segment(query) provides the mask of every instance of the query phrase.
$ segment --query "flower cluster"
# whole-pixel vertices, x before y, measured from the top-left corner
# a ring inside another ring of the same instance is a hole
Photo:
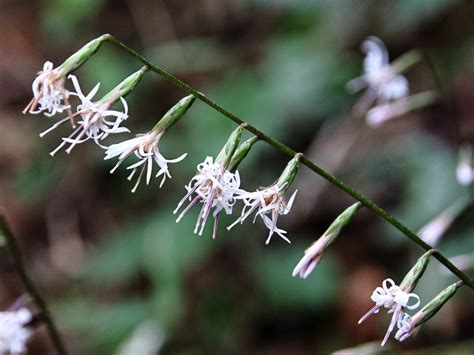
[[[31,336],[32,332],[27,326],[32,319],[32,313],[26,308],[21,308],[15,311],[8,311],[0,312],[0,354],[20,355],[26,352],[26,343]]]
[[[118,143],[106,146],[103,141],[112,134],[131,133],[122,124],[128,117],[128,106],[125,97],[133,91],[149,68],[146,66],[127,77],[103,97],[95,99],[100,87],[100,82],[87,94],[83,93],[77,77],[72,73],[88,60],[110,36],[104,35],[88,43],[55,69],[51,62],[46,62],[32,84],[33,97],[22,113],[44,114],[48,117],[68,113],[42,133],[42,137],[70,122],[72,130],[50,154],[54,155],[63,148],[68,155],[79,144],[90,141],[106,151],[104,160],[119,159],[109,173],[113,173],[126,161],[134,159],[126,169],[131,171],[127,180],[137,179],[131,191],[136,191],[142,180],[150,184],[153,175],[160,179],[159,188],[163,186],[167,178],[171,178],[169,164],[178,163],[186,157],[187,152],[173,159],[165,158],[158,147],[166,132],[190,109],[196,97],[192,95],[184,97],[165,114],[150,130]],[[211,215],[214,220],[212,238],[216,238],[220,213],[231,215],[239,202],[243,205],[239,217],[227,227],[227,231],[244,222],[252,215],[254,223],[258,216],[269,231],[265,243],[269,244],[274,234],[291,244],[286,231],[277,226],[279,216],[289,214],[296,197],[296,189],[287,200],[286,195],[297,174],[302,153],[295,154],[278,178],[273,184],[251,191],[242,190],[238,167],[258,138],[254,137],[240,144],[245,123],[233,131],[216,157],[208,155],[197,167],[195,174],[185,187],[186,191],[173,213],[178,214],[175,222],[180,222],[195,205],[201,205],[193,233],[201,236]],[[424,92],[409,96],[408,80],[401,73],[420,59],[416,53],[408,53],[390,64],[387,48],[382,41],[375,37],[369,37],[361,46],[365,54],[363,75],[350,81],[347,85],[352,92],[367,89],[354,108],[354,114],[358,116],[366,115],[367,123],[374,126],[434,102],[436,94],[432,92]],[[393,330],[397,327],[396,339],[402,341],[414,333],[418,327],[440,309],[443,304],[452,296],[460,284],[450,286],[413,316],[407,312],[420,307],[420,297],[412,292],[423,274],[434,251],[430,251],[421,256],[399,285],[388,277],[373,292],[370,299],[376,304],[359,320],[359,324],[383,309],[393,315],[381,345],[384,346]],[[303,256],[291,274],[306,279],[320,262],[326,249],[333,243],[361,206],[358,202],[350,206],[339,215],[319,239],[306,249]],[[31,313],[23,308],[15,312],[0,312],[0,352],[19,354],[25,351],[25,343],[32,332],[25,327],[32,319]],[[444,214],[419,232],[435,243],[462,210],[456,207]],[[460,184],[471,185],[473,178],[472,150],[463,149],[457,171],[457,177]],[[66,89],[67,79],[71,82],[73,90]],[[122,109],[114,109],[115,104],[121,104]]]

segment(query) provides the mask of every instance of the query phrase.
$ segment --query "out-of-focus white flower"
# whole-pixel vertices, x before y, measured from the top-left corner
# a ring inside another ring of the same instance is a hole
[[[466,209],[470,204],[470,199],[463,197],[456,201],[440,214],[423,226],[418,232],[419,237],[428,244],[432,246],[436,246],[439,242],[442,236],[446,233],[453,223]]]
[[[391,100],[395,100],[407,96],[409,91],[407,79],[402,75],[395,72],[389,62],[388,52],[383,42],[377,37],[371,36],[364,41],[361,47],[366,56],[364,60],[364,73],[363,75],[348,82],[347,87],[351,92],[356,92],[364,88],[368,88],[365,93],[356,105],[355,109],[358,115],[364,114],[376,99],[381,103],[385,103]]]
[[[197,203],[202,203],[202,207],[195,226],[194,233],[202,235],[206,223],[212,211],[214,219],[213,238],[216,237],[219,213],[224,210],[226,214],[230,215],[236,201],[235,196],[239,190],[240,184],[240,177],[238,171],[234,173],[230,172],[221,162],[214,162],[213,157],[209,156],[197,166],[198,173],[194,176],[186,187],[187,193],[178,204],[173,213],[176,214],[184,203],[189,199],[190,202],[179,215],[176,222],[179,222],[190,209]]]
[[[100,142],[110,134],[126,132],[130,132],[127,128],[119,126],[123,121],[128,118],[128,106],[125,100],[118,92],[114,95],[106,96],[106,98],[95,102],[91,101],[99,89],[100,83],[97,84],[87,96],[83,94],[77,79],[74,75],[69,75],[75,88],[76,92],[71,92],[70,95],[76,96],[81,100],[81,104],[77,106],[77,111],[72,115],[62,119],[40,134],[40,138],[65,123],[80,116],[80,120],[77,123],[77,127],[73,127],[73,132],[67,137],[62,139],[61,144],[49,154],[52,156],[58,151],[66,145],[70,144],[65,153],[70,153],[76,145],[91,139],[98,145],[103,147]],[[124,111],[111,110],[110,107],[119,99],[124,107]]]
[[[65,75],[63,68],[59,67],[53,70],[53,63],[49,61],[44,63],[43,70],[38,72],[37,76],[32,84],[33,98],[25,108],[22,113],[38,114],[43,113],[47,116],[50,117],[57,113],[61,113],[70,108],[69,101],[68,103],[69,92],[64,88],[65,80]]]
[[[457,179],[460,185],[467,186],[473,183],[474,177],[474,169],[472,149],[471,145],[467,145],[460,148],[459,159],[456,172]]]
[[[5,354],[18,355],[26,352],[26,343],[33,332],[25,326],[32,320],[32,314],[27,308],[21,308],[15,311],[10,311],[0,312],[0,354]]]
[[[148,185],[151,179],[154,162],[158,165],[159,170],[154,177],[163,176],[159,186],[162,187],[167,177],[171,178],[168,168],[168,163],[176,163],[181,161],[186,157],[186,153],[175,159],[167,159],[160,153],[158,144],[164,132],[152,131],[146,134],[141,134],[136,137],[117,144],[113,144],[107,148],[105,158],[106,160],[118,156],[119,160],[115,166],[109,173],[113,173],[130,155],[134,155],[140,160],[126,168],[133,170],[127,180],[131,180],[137,171],[140,170],[137,181],[131,192],[135,192],[146,169],[146,184]]]
[[[368,110],[366,117],[367,124],[371,126],[378,126],[388,121],[414,111],[428,106],[432,104],[436,101],[437,95],[434,91],[425,91],[411,96],[401,98],[394,102],[382,103]]]
[[[371,299],[375,302],[375,306],[370,310],[359,320],[358,324],[360,324],[371,316],[372,314],[377,313],[383,308],[388,309],[388,313],[393,313],[393,315],[385,336],[381,344],[383,347],[394,328],[401,319],[405,319],[405,314],[403,311],[405,308],[411,310],[418,308],[420,304],[420,297],[414,293],[408,293],[404,291],[398,286],[394,282],[392,279],[387,279],[382,282],[382,287],[377,287],[372,294]],[[414,299],[415,303],[409,305],[410,299]]]

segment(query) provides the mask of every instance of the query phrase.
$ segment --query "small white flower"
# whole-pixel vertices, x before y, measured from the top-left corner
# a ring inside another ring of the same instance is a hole
[[[387,279],[382,282],[382,287],[377,287],[372,294],[371,299],[375,302],[375,306],[359,320],[358,324],[360,324],[367,319],[373,314],[379,312],[381,308],[389,309],[387,313],[393,313],[393,315],[385,336],[381,345],[384,346],[395,326],[396,326],[400,319],[405,319],[406,317],[403,311],[405,308],[411,310],[418,308],[420,304],[420,297],[414,293],[407,293],[394,283],[393,279]],[[415,300],[414,304],[409,304],[411,298]]]
[[[302,278],[306,279],[316,267],[319,263],[321,259],[322,255],[322,247],[324,242],[323,238],[320,238],[307,249],[305,251],[304,255],[295,267],[292,273],[293,278],[298,275]]]
[[[289,243],[292,243],[285,235],[286,231],[277,227],[278,215],[285,215],[289,213],[296,196],[297,190],[293,193],[288,202],[285,202],[283,195],[286,189],[286,184],[279,185],[275,184],[270,187],[252,192],[240,191],[236,199],[242,199],[245,205],[242,210],[241,215],[234,223],[227,227],[228,231],[238,223],[242,223],[255,211],[254,223],[257,216],[261,217],[265,225],[269,230],[269,234],[265,243],[269,244],[272,236],[275,232],[283,239]]]
[[[348,82],[347,86],[351,91],[356,92],[364,88],[368,89],[356,105],[358,111],[364,114],[377,98],[380,103],[386,103],[391,100],[395,100],[407,96],[409,91],[407,79],[403,75],[395,73],[389,62],[388,52],[384,44],[379,38],[371,36],[363,42],[362,49],[366,54],[364,61],[364,73],[363,75]]]
[[[103,99],[93,102],[92,99],[99,89],[100,83],[97,84],[87,96],[83,94],[77,79],[74,75],[69,75],[75,88],[76,92],[71,92],[70,95],[76,96],[81,100],[81,104],[77,106],[77,111],[73,114],[60,120],[48,129],[40,134],[40,138],[68,121],[72,121],[78,116],[82,117],[77,123],[78,127],[73,126],[73,132],[67,137],[62,139],[62,143],[54,150],[49,154],[52,156],[67,144],[70,144],[65,153],[70,153],[75,146],[92,138],[96,144],[104,148],[99,141],[104,139],[110,134],[126,132],[130,131],[124,127],[119,127],[122,122],[128,118],[128,105],[118,91],[114,94],[108,95]],[[124,108],[124,112],[109,109],[119,98]],[[114,117],[110,121],[108,117]]]
[[[173,213],[177,213],[186,200],[190,201],[189,205],[181,212],[176,221],[179,222],[190,209],[198,202],[203,204],[195,226],[194,233],[201,235],[212,210],[214,219],[213,238],[216,238],[218,219],[219,214],[223,209],[227,215],[232,214],[233,207],[236,201],[235,197],[240,185],[240,177],[238,171],[234,173],[227,170],[223,164],[213,161],[213,157],[209,156],[197,166],[198,173],[194,176],[186,187],[187,193],[178,204]]]
[[[140,160],[126,168],[133,170],[127,180],[131,180],[137,171],[140,170],[140,172],[136,183],[131,192],[135,192],[146,169],[146,184],[148,185],[151,179],[154,162],[158,165],[159,170],[154,177],[163,176],[160,185],[161,189],[167,177],[171,178],[168,168],[168,163],[176,163],[181,161],[186,157],[186,153],[175,159],[167,159],[160,153],[158,144],[165,131],[152,131],[146,134],[141,134],[133,138],[120,143],[109,146],[106,151],[105,160],[110,159],[118,156],[119,160],[115,166],[109,173],[112,173],[129,157],[133,154]]]
[[[32,320],[32,314],[27,308],[21,308],[15,311],[10,311],[0,312],[0,354],[5,354],[18,355],[26,352],[26,343],[33,332],[25,326]]]
[[[459,161],[457,167],[456,174],[459,184],[466,186],[470,185],[474,179],[474,168],[472,152],[472,148],[470,145],[461,147],[459,155]]]
[[[37,76],[32,84],[33,98],[25,108],[22,113],[38,114],[43,112],[46,116],[50,117],[54,115],[70,108],[68,100],[69,92],[64,88],[65,80],[65,74],[63,74],[61,67],[53,69],[53,63],[48,61],[44,63],[43,70],[38,72]]]
[[[412,317],[408,314],[405,313],[398,319],[397,324],[398,330],[396,334],[395,335],[395,339],[396,339],[401,342],[405,340],[416,332],[416,328],[414,326],[414,317]]]

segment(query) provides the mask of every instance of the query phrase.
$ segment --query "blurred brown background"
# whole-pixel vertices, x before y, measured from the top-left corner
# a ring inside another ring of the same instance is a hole
[[[260,221],[225,231],[232,218],[221,219],[218,240],[211,240],[209,229],[202,238],[192,234],[197,210],[177,225],[172,210],[184,193],[184,187],[206,155],[215,155],[234,125],[199,101],[163,139],[160,146],[166,158],[189,152],[185,162],[170,166],[173,177],[160,191],[157,180],[131,194],[124,167],[111,176],[112,161],[103,162],[103,151],[93,144],[80,144],[69,156],[62,151],[53,158],[48,155],[68,129],[58,130],[42,139],[37,135],[58,119],[20,114],[31,97],[31,81],[47,59],[57,65],[86,42],[108,32],[248,121],[311,158],[397,216],[415,231],[467,192],[455,182],[458,146],[474,138],[473,109],[474,4],[470,1],[440,0],[361,1],[257,0],[235,1],[56,0],[44,1],[3,0],[0,5],[0,201],[22,247],[28,265],[50,304],[72,354],[134,354],[138,343],[142,353],[187,354],[323,354],[382,338],[390,318],[380,314],[359,327],[356,321],[371,307],[370,292],[388,276],[399,282],[422,251],[392,227],[364,208],[325,255],[322,263],[308,280],[293,279],[290,273],[305,249],[352,200],[303,167],[292,188],[300,189],[292,213],[280,219],[281,227],[288,230],[291,245],[276,237],[265,247],[266,230]],[[358,46],[370,34],[384,39],[392,59],[411,49],[420,48],[430,55],[437,77],[427,61],[407,71],[411,91],[440,90],[441,99],[437,104],[373,129],[349,115],[358,96],[346,93],[344,84],[361,73],[363,56]],[[388,352],[427,353],[472,353],[474,312],[471,291],[462,289],[442,311],[425,326],[417,337],[402,344],[391,341]],[[135,133],[146,132],[184,93],[151,72],[128,98],[131,114],[125,125]],[[142,65],[108,43],[76,73],[87,93],[97,81],[102,83],[99,96]],[[239,169],[246,190],[273,183],[288,159],[263,143],[258,143]],[[467,212],[443,239],[439,247],[448,257],[474,251],[472,213]],[[25,291],[3,249],[0,261],[0,301],[3,310]],[[417,289],[424,303],[455,279],[442,272],[439,263],[433,261]],[[30,354],[48,354],[52,349],[42,326],[30,343]],[[124,135],[107,140],[109,144],[130,136]]]

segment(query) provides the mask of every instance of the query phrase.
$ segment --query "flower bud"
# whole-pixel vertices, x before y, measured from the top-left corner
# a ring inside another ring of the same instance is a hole
[[[402,281],[399,286],[401,290],[402,290],[406,293],[410,293],[414,289],[427,267],[431,256],[434,252],[434,250],[430,250],[422,255],[417,261],[410,271],[406,275]]]
[[[244,125],[240,125],[232,132],[225,144],[217,156],[214,162],[222,164],[226,167],[228,166],[236,150],[240,140]]]
[[[315,242],[305,251],[305,255],[303,257],[293,270],[292,276],[300,275],[301,278],[307,278],[309,275],[319,263],[324,252],[332,243],[340,233],[343,227],[348,224],[359,208],[362,206],[360,202],[357,202],[349,207],[340,214],[333,222],[320,238]]]
[[[279,178],[276,184],[280,189],[279,194],[283,195],[286,191],[293,181],[297,173],[299,166],[299,160],[302,155],[301,153],[297,153],[292,160],[290,160],[282,173]]]
[[[458,288],[463,285],[463,281],[459,281],[449,286],[443,290],[432,300],[419,311],[412,317],[406,315],[407,320],[400,321],[398,325],[399,329],[396,335],[396,339],[400,341],[404,341],[405,339],[418,332],[419,326],[427,321],[437,313],[447,301],[453,297]]]
[[[178,121],[186,112],[191,106],[195,100],[195,95],[188,95],[182,99],[169,110],[165,114],[154,127],[152,130],[155,131],[159,131],[164,132]]]
[[[94,54],[95,54],[103,42],[108,40],[111,36],[109,34],[105,34],[89,42],[63,62],[63,64],[59,67],[60,71],[62,77],[66,77],[70,73],[77,69],[83,64]]]
[[[99,100],[99,104],[110,102],[116,102],[120,97],[124,97],[131,93],[143,76],[145,72],[149,70],[149,69],[146,65],[139,70],[126,78],[113,89],[108,93],[101,99]]]
[[[238,166],[245,157],[246,157],[254,143],[258,140],[258,137],[254,136],[240,144],[233,155],[230,164],[229,162],[228,170],[234,173]]]

